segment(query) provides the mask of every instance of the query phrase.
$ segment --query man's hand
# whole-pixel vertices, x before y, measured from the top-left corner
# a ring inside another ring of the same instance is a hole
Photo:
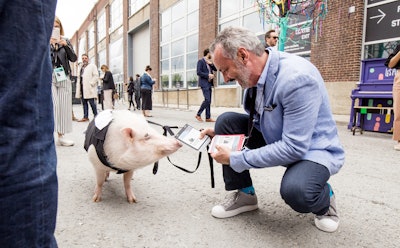
[[[206,135],[207,135],[211,138],[213,138],[215,135],[214,129],[212,128],[208,128],[206,129],[200,130],[200,134],[199,139],[201,139]]]
[[[225,165],[229,165],[230,163],[230,156],[231,150],[230,148],[226,146],[216,145],[216,147],[215,147],[217,151],[213,153],[211,153],[211,157],[217,161],[217,162],[222,164]]]

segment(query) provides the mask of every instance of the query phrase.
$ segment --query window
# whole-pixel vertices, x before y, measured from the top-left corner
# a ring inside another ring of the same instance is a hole
[[[160,48],[161,87],[166,88],[176,88],[197,87],[198,82],[196,72],[196,68],[198,57],[198,37],[199,15],[199,0],[182,0],[161,13],[161,24],[160,33],[161,37]]]
[[[90,28],[89,26],[88,35],[88,47],[90,51],[91,47],[92,49],[95,43],[95,37],[94,28],[93,24]]]
[[[122,17],[123,19],[122,10],[122,0],[114,0],[111,5],[110,8],[110,33],[114,31],[121,26],[123,22]]]
[[[79,59],[81,59],[82,54],[86,54],[87,53],[86,50],[86,40],[85,36],[82,36],[79,41]]]
[[[397,45],[400,45],[400,41],[391,41],[389,42],[385,42],[367,45],[364,46],[364,59],[382,58],[386,58],[393,52]]]
[[[103,50],[98,52],[98,65],[97,65],[100,70],[101,65],[106,64],[106,51],[105,49]]]
[[[144,7],[144,6],[150,2],[150,0],[129,0],[129,16],[133,15],[139,10]]]
[[[227,27],[232,26],[240,26],[248,29],[252,31],[257,35],[264,36],[265,33],[264,28],[269,28],[264,26],[259,17],[259,13],[254,4],[247,0],[219,0],[219,7],[220,5],[219,14],[219,18],[218,22],[220,31]],[[217,81],[219,86],[236,85],[236,82],[223,82],[223,77],[221,73],[218,73],[217,77]]]
[[[98,19],[97,22],[97,35],[98,41],[101,41],[104,37],[105,39],[106,33],[106,23],[105,14],[104,12],[100,14]]]
[[[240,8],[240,0],[220,0],[220,2],[219,17],[222,18],[228,17],[231,15],[239,12]]]
[[[109,68],[113,75],[114,81],[116,83],[121,83],[124,81],[123,72],[123,42],[122,38],[121,38],[110,44],[109,51]]]

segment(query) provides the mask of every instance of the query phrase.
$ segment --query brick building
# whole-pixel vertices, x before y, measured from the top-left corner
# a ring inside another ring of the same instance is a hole
[[[154,105],[200,105],[203,99],[201,91],[197,86],[196,63],[220,29],[232,25],[237,25],[252,29],[263,41],[265,32],[271,28],[280,29],[277,24],[260,22],[260,14],[254,1],[249,0],[104,0],[99,0],[93,8],[80,28],[71,39],[80,60],[80,55],[86,53],[99,68],[102,63],[108,65],[120,90],[129,77],[138,73],[142,74],[146,65],[152,65],[152,76],[157,78],[158,89],[154,92]],[[380,17],[371,16],[367,19],[367,14],[382,6],[390,4],[397,5],[397,0],[356,0],[331,1],[326,6],[327,15],[323,21],[317,18],[317,29],[293,24],[287,36],[304,32],[302,37],[306,37],[303,41],[305,45],[301,50],[291,49],[301,43],[286,47],[287,51],[298,54],[310,60],[320,71],[325,81],[331,99],[332,109],[335,114],[349,114],[351,104],[350,93],[360,78],[361,60],[373,58],[385,58],[400,39],[400,25],[396,25],[396,20],[400,18],[400,8],[394,15],[393,20],[388,32],[395,35],[367,40],[366,33],[369,29],[369,20]],[[224,84],[218,75],[212,101],[212,106],[239,107],[242,101],[242,89],[235,83]]]

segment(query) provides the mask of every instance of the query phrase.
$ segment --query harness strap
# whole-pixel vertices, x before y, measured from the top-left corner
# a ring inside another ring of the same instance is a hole
[[[202,152],[199,152],[197,164],[195,169],[192,171],[182,167],[175,164],[170,160],[169,156],[167,156],[167,160],[174,166],[179,169],[187,173],[192,173],[196,172],[200,165],[202,156]],[[163,125],[150,121],[148,121],[148,123],[160,126],[164,129],[163,135],[166,136],[169,132],[170,136],[174,136],[174,132],[170,129],[173,128],[179,128],[176,126],[171,126],[171,127]],[[209,161],[210,168],[211,186],[213,189],[215,186],[214,174],[213,163],[213,159],[209,153],[207,152]],[[157,174],[159,161],[155,161],[153,168],[153,173],[155,176],[156,172]],[[209,147],[207,145],[207,151]]]

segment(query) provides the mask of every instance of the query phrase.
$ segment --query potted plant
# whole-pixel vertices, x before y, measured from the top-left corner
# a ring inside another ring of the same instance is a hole
[[[182,78],[181,74],[176,73],[176,74],[173,75],[173,84],[177,87],[175,88],[179,88],[183,86]]]
[[[188,87],[193,87],[191,88],[196,87],[198,86],[198,77],[195,75],[193,75],[189,80],[187,83],[188,83]]]
[[[168,88],[169,86],[169,76],[167,75],[162,75],[161,78],[161,86],[164,90],[164,88]]]

